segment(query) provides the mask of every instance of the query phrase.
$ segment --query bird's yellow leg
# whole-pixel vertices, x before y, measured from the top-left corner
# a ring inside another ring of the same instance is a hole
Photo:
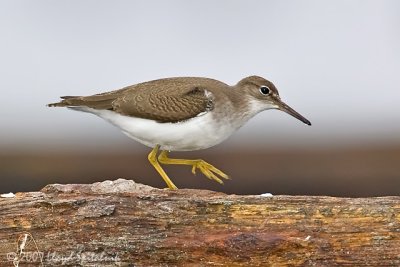
[[[196,173],[196,169],[198,169],[208,178],[216,181],[219,183],[223,184],[223,182],[221,178],[225,179],[229,179],[229,176],[224,173],[223,172],[212,165],[200,159],[193,160],[183,159],[173,159],[168,157],[168,151],[161,151],[160,155],[159,153],[158,161],[163,164],[171,164],[188,165],[192,166],[192,173],[194,174]]]
[[[163,169],[162,168],[157,160],[157,154],[159,149],[159,145],[156,145],[150,153],[149,152],[148,159],[149,161],[161,176],[166,183],[169,189],[178,189],[170,179]]]

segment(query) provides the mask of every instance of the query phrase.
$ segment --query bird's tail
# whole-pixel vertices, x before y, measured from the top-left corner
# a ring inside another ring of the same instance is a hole
[[[79,106],[78,101],[79,103],[79,96],[62,96],[61,99],[63,99],[62,101],[54,103],[51,103],[46,106],[50,107],[62,107],[75,106]]]
[[[49,107],[87,107],[95,109],[111,109],[113,108],[112,103],[115,99],[116,98],[116,94],[110,93],[103,93],[105,94],[100,94],[89,96],[63,96],[61,97],[62,101],[55,103],[48,104]]]

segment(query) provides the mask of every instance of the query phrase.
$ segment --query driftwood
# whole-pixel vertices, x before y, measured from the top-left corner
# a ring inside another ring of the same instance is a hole
[[[400,266],[400,197],[361,198],[357,199],[313,196],[246,196],[230,195],[202,190],[178,190],[156,189],[127,180],[120,179],[89,185],[48,185],[39,192],[18,193],[14,196],[5,194],[0,200],[0,266],[78,266],[287,266]]]

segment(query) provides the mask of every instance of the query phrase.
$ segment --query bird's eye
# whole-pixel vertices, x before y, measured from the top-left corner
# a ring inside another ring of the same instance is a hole
[[[260,91],[263,95],[267,95],[270,94],[271,91],[269,87],[265,86],[261,86],[259,90],[260,90]]]

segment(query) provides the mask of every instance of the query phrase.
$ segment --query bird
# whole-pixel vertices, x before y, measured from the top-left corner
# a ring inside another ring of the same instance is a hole
[[[282,101],[278,91],[274,84],[265,78],[253,75],[242,79],[236,84],[231,86],[223,82],[214,79],[201,77],[178,77],[158,79],[128,86],[121,89],[88,96],[62,96],[60,102],[48,104],[49,107],[65,107],[77,111],[91,113],[105,120],[118,128],[129,137],[152,149],[148,156],[149,161],[165,182],[170,190],[178,188],[160,165],[186,165],[191,166],[193,175],[198,170],[208,178],[222,184],[224,179],[230,178],[227,174],[202,159],[184,159],[170,158],[168,153],[179,151],[193,151],[210,148],[224,141],[240,128],[250,119],[264,110],[277,109],[287,113],[306,124],[311,125],[310,121]]]

